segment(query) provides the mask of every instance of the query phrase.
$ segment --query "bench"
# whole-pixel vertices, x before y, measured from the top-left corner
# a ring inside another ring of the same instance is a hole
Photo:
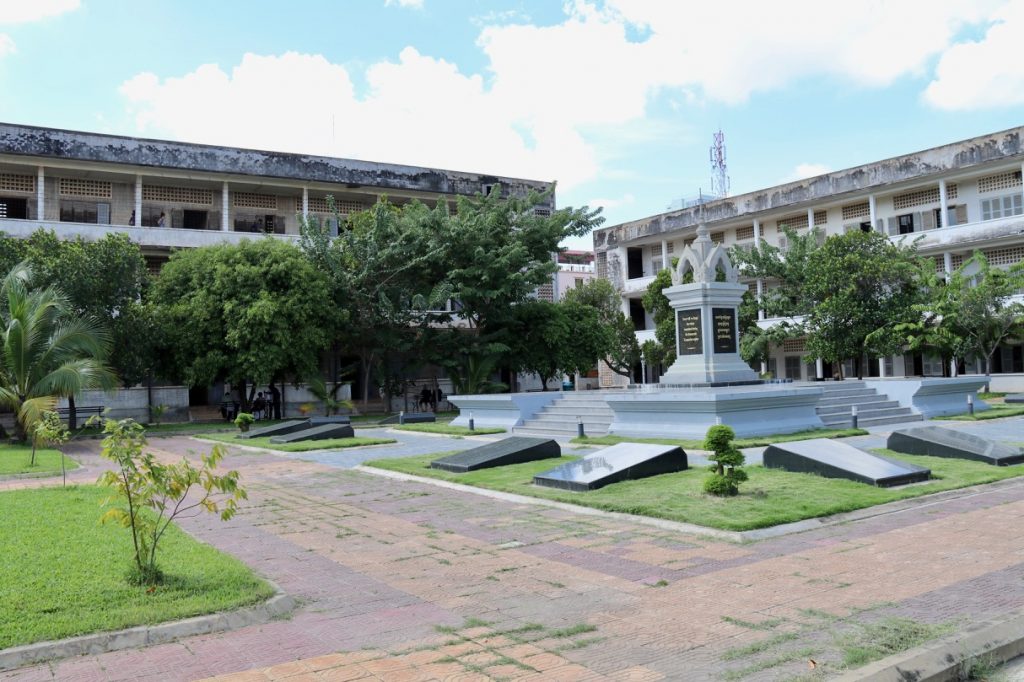
[[[76,406],[75,412],[78,419],[94,415],[100,418],[107,407],[102,406]],[[56,411],[58,415],[61,419],[66,420],[70,417],[70,408],[58,408]]]

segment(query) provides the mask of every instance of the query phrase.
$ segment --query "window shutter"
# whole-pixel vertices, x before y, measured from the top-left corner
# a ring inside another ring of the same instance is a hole
[[[208,211],[207,226],[207,230],[221,230],[221,213],[218,211]]]
[[[826,239],[826,235],[824,230],[816,230],[814,234],[815,234],[816,243],[820,246],[823,245]]]
[[[875,229],[879,232],[884,234],[885,230],[884,223],[882,218],[877,218],[875,224]]]
[[[889,217],[887,220],[888,235],[897,235],[899,230],[898,226],[898,222],[896,217]]]
[[[110,203],[100,202],[96,204],[97,214],[97,224],[110,224]]]
[[[915,212],[912,219],[913,221],[913,232],[921,231],[923,223],[922,212]]]
[[[846,234],[853,232],[859,229],[859,226],[855,224],[847,224],[843,226],[843,233]]]
[[[170,226],[177,229],[183,228],[184,210],[182,209],[171,209],[170,214]]]
[[[931,211],[925,211],[919,214],[921,218],[921,226],[922,230],[930,230],[935,228],[935,214]]]
[[[784,235],[779,235],[779,249],[783,252],[788,251],[788,238]]]
[[[955,207],[955,215],[956,219],[955,224],[963,224],[968,222],[968,213],[966,204],[962,204]]]
[[[26,219],[30,220],[34,220],[38,219],[37,212],[37,206],[35,202],[31,200],[27,202],[26,211]]]

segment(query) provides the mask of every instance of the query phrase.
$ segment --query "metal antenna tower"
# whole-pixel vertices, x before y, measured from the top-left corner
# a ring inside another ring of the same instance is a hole
[[[721,129],[713,135],[713,144],[710,148],[710,156],[712,187],[712,194],[718,197],[724,197],[728,196],[729,190],[729,178],[727,174],[726,155],[726,150],[724,142],[724,135]]]

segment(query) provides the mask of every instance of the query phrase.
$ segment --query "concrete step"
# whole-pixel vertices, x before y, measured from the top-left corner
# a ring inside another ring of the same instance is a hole
[[[891,423],[903,420],[908,421],[918,421],[921,417],[908,408],[884,408],[886,409],[858,411],[858,426],[871,425],[875,423]],[[820,415],[822,422],[827,426],[839,425],[848,426],[852,423],[852,416],[848,414]],[[879,420],[891,420],[889,421],[877,421]]]
[[[864,420],[859,420],[858,427],[863,428],[874,426],[907,422],[923,421],[923,417],[919,414],[912,413],[907,415],[890,417],[881,417]]]
[[[826,406],[819,405],[816,409],[819,416],[829,414],[849,414],[853,405],[857,405],[859,413],[865,410],[881,409],[898,407],[900,402],[891,400],[877,400],[867,400],[851,403],[824,405]]]
[[[525,435],[566,440],[577,437],[577,432],[574,424],[572,429],[559,429],[532,427],[525,425],[512,428],[513,435]],[[595,430],[585,431],[586,435],[593,436],[607,435],[607,430]]]
[[[536,414],[541,415],[555,415],[574,418],[577,416],[590,416],[613,417],[615,413],[609,408],[601,408],[593,407],[587,408],[581,407],[577,408],[559,406],[555,407],[547,407]]]
[[[820,404],[826,404],[830,402],[878,396],[878,392],[874,389],[845,389],[843,390],[827,391],[822,394]]]

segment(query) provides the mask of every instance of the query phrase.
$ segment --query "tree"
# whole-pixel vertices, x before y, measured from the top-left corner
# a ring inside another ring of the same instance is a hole
[[[502,197],[496,185],[489,195],[458,197],[456,213],[436,225],[442,231],[437,235],[436,246],[442,256],[438,263],[442,271],[438,272],[448,294],[459,303],[459,314],[472,328],[488,330],[501,321],[512,306],[524,301],[543,285],[550,284],[557,267],[554,256],[565,238],[584,236],[603,222],[599,210],[564,208],[544,215],[537,210],[553,194],[554,188],[542,194],[532,192],[526,196]]]
[[[713,453],[708,458],[715,463],[708,467],[712,473],[705,481],[703,485],[705,492],[720,496],[732,496],[738,494],[738,485],[747,480],[747,473],[740,468],[745,463],[745,457],[740,450],[735,447],[732,441],[735,437],[735,433],[731,427],[724,425],[715,425],[708,428],[703,445],[704,449],[709,450]]]
[[[903,327],[910,332],[910,341],[938,349],[944,356],[961,357],[976,355],[984,360],[986,373],[991,373],[992,357],[1002,342],[1011,337],[1024,333],[1024,304],[1011,300],[1015,293],[1024,287],[1024,263],[1018,263],[1005,269],[992,266],[982,252],[978,251],[959,268],[953,272],[946,283],[936,280],[931,283],[928,300],[917,307],[921,317],[916,325]]]
[[[561,306],[546,301],[532,300],[513,306],[508,324],[510,343],[509,357],[511,369],[517,372],[535,373],[541,378],[542,390],[546,391],[548,381],[559,376],[564,372],[565,346],[569,343],[572,332],[568,318]]]
[[[43,445],[53,447],[63,445],[70,437],[69,431],[56,412],[47,411],[42,414],[40,419],[34,426],[32,433],[32,452],[31,465],[35,465],[36,446]],[[61,461],[62,481],[66,486],[66,464],[63,452],[58,450]]]
[[[804,234],[800,234],[786,225],[782,228],[786,241],[786,249],[761,241],[759,247],[733,246],[730,250],[730,259],[739,272],[741,277],[772,282],[773,286],[764,290],[760,302],[755,304],[753,310],[762,309],[768,317],[789,317],[808,314],[815,302],[806,288],[813,262],[822,245],[823,232],[819,229],[813,228]]]
[[[8,273],[0,287],[0,295],[6,303],[0,310],[3,327],[0,338],[0,404],[14,411],[16,437],[23,442],[45,412],[54,410],[58,397],[71,397],[86,389],[114,387],[117,378],[105,364],[110,348],[109,336],[95,320],[74,314],[69,302],[60,291],[53,287],[29,289],[33,271],[23,262]]]
[[[649,365],[660,364],[667,366],[672,364],[676,358],[676,329],[675,314],[662,290],[672,286],[672,270],[664,269],[657,273],[654,279],[648,286],[642,298],[643,307],[652,318],[655,324],[655,339],[657,343],[657,349],[651,349],[645,360]],[[687,273],[692,279],[692,273]]]
[[[588,307],[595,311],[598,318],[596,330],[586,330],[605,334],[603,350],[599,356],[613,372],[628,377],[632,375],[633,368],[640,358],[640,352],[633,323],[621,310],[621,297],[608,280],[602,279],[593,279],[583,285],[567,291],[563,300],[567,304],[576,304]]]
[[[115,463],[117,469],[104,471],[99,483],[112,487],[115,493],[102,503],[110,507],[101,518],[102,522],[114,521],[131,531],[133,546],[133,565],[127,579],[134,585],[154,585],[163,582],[163,574],[157,564],[157,552],[160,542],[173,521],[191,512],[199,513],[203,511],[218,514],[222,520],[229,520],[236,512],[239,501],[247,498],[246,492],[239,484],[239,473],[233,470],[219,475],[214,471],[226,452],[222,445],[215,445],[209,454],[201,456],[201,466],[197,467],[184,458],[178,463],[162,464],[152,454],[144,452],[146,441],[143,427],[129,419],[119,421],[106,420],[101,455]]]
[[[898,325],[914,319],[913,306],[920,294],[916,256],[912,247],[895,246],[883,234],[858,232],[828,237],[823,246],[809,255],[803,290],[813,304],[805,323],[809,356],[838,364],[847,359],[854,359],[859,377],[863,375],[860,357],[886,355],[901,351],[903,340],[897,330]]]
[[[162,270],[151,292],[155,316],[161,326],[165,375],[184,380],[189,386],[204,386],[218,380],[226,380],[238,387],[243,410],[248,411],[256,386],[290,376],[297,380],[319,373],[319,356],[328,343],[328,333],[334,321],[334,308],[327,280],[294,245],[268,237],[233,245],[221,245],[176,252]],[[247,382],[254,383],[246,395]]]
[[[325,226],[315,219],[303,220],[301,247],[307,258],[325,276],[327,297],[341,314],[335,318],[332,333],[333,382],[338,383],[338,355],[341,347],[358,356],[362,375],[363,403],[368,402],[372,371],[377,370],[378,379],[390,375],[390,369],[412,355],[418,339],[417,324],[430,322],[423,310],[437,305],[444,294],[435,293],[435,284],[429,274],[438,255],[433,239],[439,224],[447,220],[447,207],[442,201],[433,211],[417,201],[400,208],[382,198],[374,207],[347,220],[337,215],[343,226],[338,235],[332,238]]]

